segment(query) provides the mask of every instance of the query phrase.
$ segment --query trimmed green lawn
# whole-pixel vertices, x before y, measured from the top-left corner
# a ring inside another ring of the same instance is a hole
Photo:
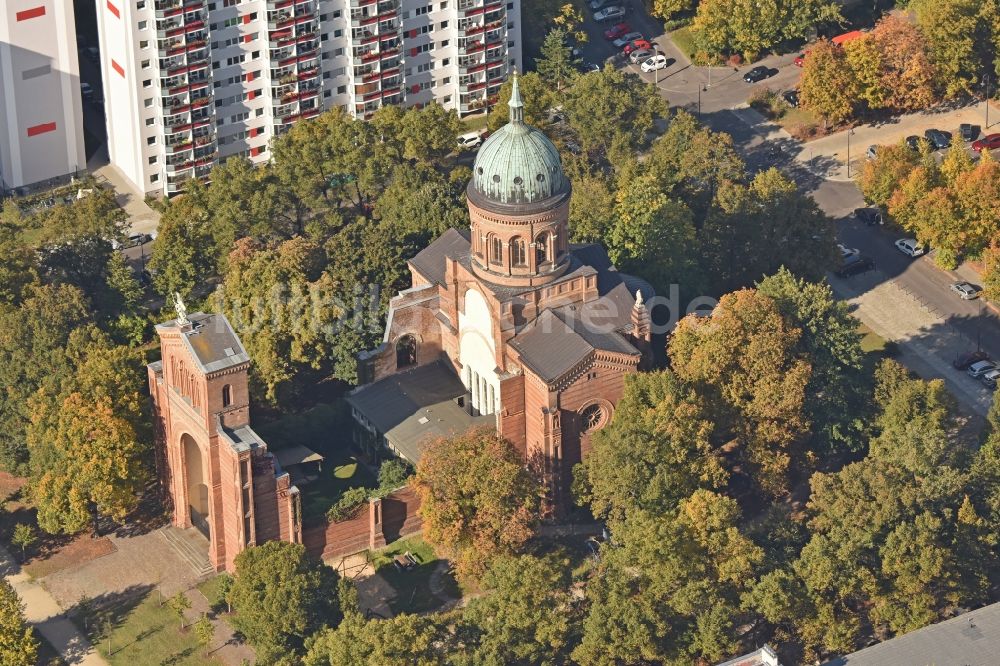
[[[682,27],[670,33],[670,37],[679,50],[692,62],[695,60],[696,47],[694,41],[694,37],[689,27]]]
[[[107,610],[110,615],[117,617],[110,632],[110,653],[108,636],[102,629],[102,621],[90,622],[89,637],[102,656],[113,666],[135,666],[139,664],[170,664],[174,666],[222,665],[218,659],[205,656],[204,650],[198,643],[194,631],[189,627],[181,632],[178,618],[165,603],[161,606],[157,592],[151,592],[132,608],[127,601]]]
[[[417,536],[395,542],[390,546],[373,554],[374,563],[378,573],[397,591],[397,597],[388,603],[395,614],[404,613],[420,613],[431,612],[440,608],[443,602],[432,593],[429,584],[430,578],[439,561],[431,546]],[[409,551],[420,563],[410,570],[400,570],[393,563],[393,558]],[[449,593],[454,597],[461,597],[461,590],[453,578],[448,577]]]
[[[473,115],[462,119],[462,122],[465,126],[466,131],[477,131],[486,128],[488,121],[488,113],[481,113],[479,114]]]
[[[861,344],[862,350],[866,353],[880,353],[885,352],[887,341],[877,334],[864,324],[860,324],[858,331],[862,336]]]
[[[343,456],[335,460],[328,457],[323,463],[323,470],[317,479],[299,486],[304,517],[322,516],[336,502],[345,490],[358,487],[376,488],[378,484],[376,476],[352,454],[346,452]]]
[[[225,612],[227,608],[222,592],[222,583],[229,574],[220,574],[202,582],[197,585],[198,590],[204,595],[215,612]]]

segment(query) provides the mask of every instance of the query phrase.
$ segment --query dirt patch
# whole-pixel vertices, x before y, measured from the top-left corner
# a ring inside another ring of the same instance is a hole
[[[108,537],[93,538],[88,534],[81,534],[60,545],[58,549],[47,554],[31,558],[28,563],[23,566],[23,570],[34,578],[39,579],[73,566],[80,565],[116,551],[116,547]]]
[[[24,478],[14,476],[4,471],[0,471],[0,500],[5,500],[19,491],[28,481]]]

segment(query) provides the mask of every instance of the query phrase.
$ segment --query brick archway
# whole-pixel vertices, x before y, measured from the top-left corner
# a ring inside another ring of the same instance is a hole
[[[182,458],[183,479],[184,515],[187,523],[197,528],[211,541],[212,537],[211,518],[210,475],[207,460],[207,453],[193,436],[186,432],[178,439],[178,449]]]

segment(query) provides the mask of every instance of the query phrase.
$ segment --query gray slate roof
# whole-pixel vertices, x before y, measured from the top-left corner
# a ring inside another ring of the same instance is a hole
[[[409,263],[417,272],[435,284],[444,285],[445,279],[446,258],[451,258],[455,260],[469,256],[470,250],[469,231],[450,228],[411,259]]]
[[[828,662],[824,666],[997,666],[1000,662],[1000,603],[996,603],[923,628]]]
[[[192,356],[199,364],[203,372],[210,373],[245,363],[249,361],[249,356],[226,317],[221,314],[209,314],[200,312],[189,315],[188,319],[192,325],[190,330],[183,333],[182,338]],[[177,320],[173,320],[157,325],[157,329],[178,327]]]
[[[495,426],[495,415],[474,417],[456,404],[455,399],[466,394],[466,389],[456,374],[440,360],[436,362],[391,375],[371,384],[356,388],[346,398],[347,402],[366,417],[398,453],[414,464],[419,462],[424,444],[437,438],[452,436],[474,427],[485,425]]]

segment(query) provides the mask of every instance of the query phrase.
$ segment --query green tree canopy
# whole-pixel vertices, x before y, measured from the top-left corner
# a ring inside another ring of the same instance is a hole
[[[23,604],[10,583],[4,578],[0,577],[0,663],[9,666],[35,666],[37,660],[38,642],[35,638],[32,630],[25,620]]]

